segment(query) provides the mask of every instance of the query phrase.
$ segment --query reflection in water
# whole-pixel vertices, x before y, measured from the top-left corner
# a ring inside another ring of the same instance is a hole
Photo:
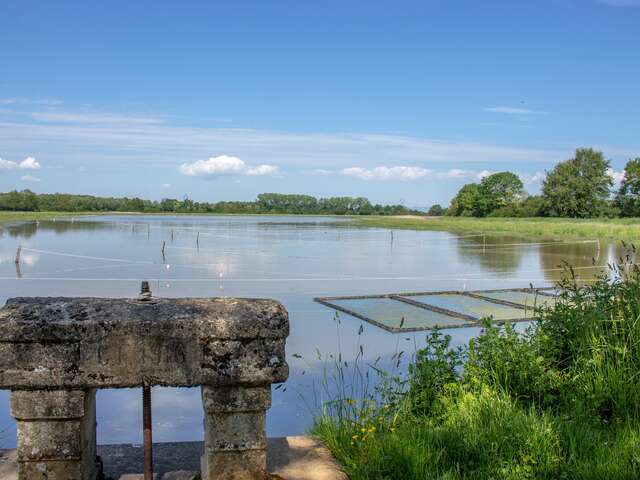
[[[595,276],[607,270],[606,265],[615,260],[624,249],[620,244],[595,241],[580,243],[571,243],[564,245],[545,245],[540,247],[539,258],[540,264],[549,283],[556,283],[561,280],[566,264],[573,268],[578,281],[591,279]],[[598,266],[605,266],[605,268],[598,268]]]
[[[110,227],[109,225],[101,222],[83,221],[75,221],[65,219],[61,220],[52,220],[32,221],[9,225],[0,229],[0,236],[5,231],[10,237],[27,239],[34,236],[40,231],[51,231],[60,234],[82,230],[103,230]]]
[[[535,286],[545,286],[559,278],[559,273],[547,270],[556,268],[564,260],[578,266],[589,265],[597,247],[593,242],[544,245],[542,241],[510,237],[457,235],[445,232],[395,231],[349,227],[330,217],[270,217],[232,216],[210,217],[186,216],[173,217],[137,215],[34,222],[0,228],[0,304],[14,296],[75,296],[136,297],[141,280],[150,280],[154,295],[172,297],[238,296],[275,298],[283,303],[290,313],[291,333],[286,346],[292,376],[283,388],[273,391],[273,403],[266,426],[270,435],[302,434],[311,422],[310,406],[323,400],[316,387],[323,373],[316,351],[335,354],[339,347],[344,360],[351,362],[362,344],[365,354],[363,361],[372,363],[379,356],[388,359],[398,351],[412,352],[414,346],[423,344],[425,333],[391,334],[344,314],[337,329],[333,310],[313,302],[313,297],[439,290],[482,289]],[[199,390],[155,389],[154,430],[161,441],[201,439],[201,414]],[[140,442],[140,395],[138,390],[110,390],[98,393],[99,443]],[[479,332],[477,328],[450,330],[454,345],[462,345]],[[8,412],[8,393],[0,393],[0,427],[14,428]],[[615,246],[602,243],[599,263],[604,264],[621,252]],[[18,272],[14,261],[18,245],[23,247]],[[9,447],[14,439],[10,430],[7,437]],[[582,275],[590,275],[590,270],[580,270]]]
[[[477,264],[483,271],[500,273],[506,271],[514,271],[518,269],[524,256],[531,254],[531,247],[521,246],[511,246],[508,244],[517,243],[522,243],[522,239],[512,237],[484,236],[477,236],[460,239],[457,244],[458,251],[458,255],[467,262]]]

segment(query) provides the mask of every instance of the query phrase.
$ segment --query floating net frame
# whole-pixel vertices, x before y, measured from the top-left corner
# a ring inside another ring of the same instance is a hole
[[[473,315],[429,303],[422,298],[418,300],[411,297],[426,297],[443,295],[452,296],[459,296],[463,298],[472,298],[480,302],[524,311],[535,312],[539,307],[513,301],[490,297],[482,294],[497,293],[520,292],[530,295],[554,298],[556,289],[552,287],[542,288],[520,288],[462,291],[436,291],[406,292],[370,295],[318,297],[313,300],[328,307],[360,319],[385,330],[393,333],[431,330],[435,329],[464,328],[481,326],[484,316]],[[448,317],[457,323],[436,323],[419,327],[402,325],[392,326],[389,321],[373,318],[360,310],[336,302],[364,300],[372,300],[375,299],[386,299],[408,305],[418,309],[430,311],[437,315]],[[536,321],[535,315],[529,316],[525,315],[511,318],[494,319],[494,323],[498,324]]]

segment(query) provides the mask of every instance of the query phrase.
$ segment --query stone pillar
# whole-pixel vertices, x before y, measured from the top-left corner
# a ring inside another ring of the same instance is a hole
[[[11,414],[17,421],[17,446],[19,467],[18,480],[96,480],[96,427],[95,390],[13,390],[11,397]]]
[[[202,480],[247,480],[262,479],[266,477],[266,448],[265,415],[271,403],[271,385],[255,387],[236,385],[222,387],[202,386],[202,395],[204,411],[205,448],[201,463]]]

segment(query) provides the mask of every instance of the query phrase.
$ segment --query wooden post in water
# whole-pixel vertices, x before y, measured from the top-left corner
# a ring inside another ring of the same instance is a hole
[[[165,261],[165,241],[163,240],[161,249],[163,260],[164,263]]]
[[[21,250],[22,248],[20,244],[17,249],[15,260],[16,275],[18,278],[22,278],[21,270],[20,269]]]
[[[199,247],[199,232],[197,232],[196,245],[198,249]]]

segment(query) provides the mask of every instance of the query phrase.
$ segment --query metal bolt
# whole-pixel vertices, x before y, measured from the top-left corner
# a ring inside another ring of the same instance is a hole
[[[142,281],[141,284],[140,292],[139,296],[139,300],[144,301],[150,300],[152,296],[150,286],[148,281]]]

